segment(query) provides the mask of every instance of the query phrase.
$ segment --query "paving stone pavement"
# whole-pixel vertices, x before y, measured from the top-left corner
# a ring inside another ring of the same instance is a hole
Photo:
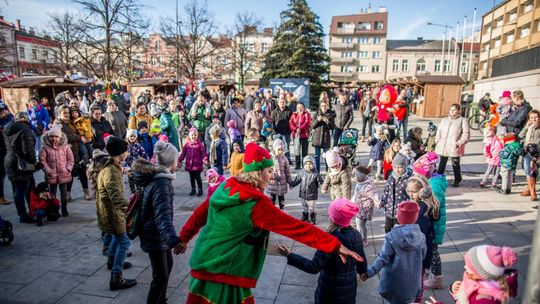
[[[125,271],[125,277],[138,279],[137,287],[122,291],[112,291],[108,289],[109,272],[106,268],[106,259],[101,253],[100,233],[97,228],[94,202],[83,201],[80,185],[76,180],[73,194],[74,202],[69,204],[70,216],[55,223],[46,223],[41,227],[18,223],[14,205],[0,206],[0,215],[14,223],[15,240],[11,245],[0,247],[0,303],[57,303],[66,304],[144,303],[151,279],[151,269],[148,257],[141,251],[137,240],[132,245],[133,256],[127,259],[134,264],[133,268]],[[445,286],[461,277],[463,272],[463,254],[473,246],[481,244],[508,245],[515,248],[519,255],[517,267],[520,273],[519,281],[524,286],[537,211],[532,209],[533,203],[519,195],[525,179],[519,177],[511,195],[505,196],[488,189],[479,189],[478,183],[485,168],[481,151],[481,137],[479,131],[473,131],[472,142],[466,146],[467,156],[463,158],[464,181],[461,187],[447,189],[447,229],[444,243],[440,248]],[[307,274],[287,265],[285,258],[277,255],[270,248],[258,285],[253,291],[258,304],[283,303],[312,303],[318,276]],[[184,303],[189,285],[189,272],[188,261],[194,242],[191,242],[186,254],[175,258],[168,291],[169,303]],[[188,197],[189,188],[187,174],[182,170],[174,182],[175,188],[175,223],[179,229],[200,202],[200,198]],[[373,221],[368,224],[370,243],[365,249],[368,261],[373,262],[382,244],[384,235],[384,216],[382,210],[376,210]],[[357,303],[384,303],[376,290],[379,278],[375,277],[365,282],[358,281]],[[270,244],[279,243],[292,247],[293,251],[311,257],[315,250],[273,233]],[[296,217],[301,216],[301,206],[298,196],[298,190],[294,189],[286,195],[286,212]],[[328,195],[321,195],[317,205],[319,225],[324,230],[328,223],[326,212],[330,199]],[[425,298],[434,295],[445,303],[452,303],[446,289],[425,292]],[[367,163],[369,148],[363,142],[357,149],[359,161]],[[411,118],[410,126],[427,126],[427,119]],[[7,198],[11,198],[10,183],[6,181]],[[511,303],[519,303],[524,288],[520,288],[518,298]],[[384,184],[380,182],[378,189],[381,193]],[[36,174],[39,181],[43,174]]]

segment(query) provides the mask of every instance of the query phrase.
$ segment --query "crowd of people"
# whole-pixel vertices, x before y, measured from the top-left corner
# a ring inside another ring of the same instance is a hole
[[[126,211],[130,203],[124,190],[125,181],[133,195],[130,200],[141,199],[139,236],[142,250],[148,253],[153,273],[146,303],[165,303],[169,278],[173,263],[172,253],[181,254],[196,234],[200,234],[190,258],[191,276],[188,303],[254,303],[251,288],[255,287],[266,255],[269,231],[284,235],[319,250],[311,261],[293,252],[278,244],[275,249],[286,257],[289,264],[310,273],[321,273],[315,297],[317,303],[355,303],[357,275],[364,281],[381,271],[380,294],[391,303],[421,302],[424,289],[440,289],[444,286],[438,246],[443,243],[446,223],[446,164],[450,158],[453,171],[453,187],[459,187],[462,180],[460,160],[470,139],[468,119],[461,116],[459,103],[452,105],[447,116],[437,126],[431,122],[425,131],[419,127],[407,129],[413,95],[410,88],[397,89],[391,86],[321,93],[316,111],[312,113],[291,93],[267,89],[222,93],[210,92],[202,85],[187,94],[160,94],[140,93],[130,107],[130,95],[114,90],[109,96],[98,90],[91,95],[60,92],[53,107],[46,98],[31,97],[27,110],[13,115],[5,104],[0,103],[0,156],[5,165],[1,173],[0,204],[10,204],[3,192],[5,175],[12,184],[14,200],[20,222],[40,225],[67,216],[73,181],[78,176],[85,200],[95,200],[99,228],[102,233],[103,249],[111,275],[110,290],[134,287],[137,281],[123,277],[122,270],[133,266],[126,261],[131,243],[127,230]],[[535,200],[540,138],[540,112],[531,108],[520,91],[504,91],[499,104],[488,101],[497,115],[484,126],[484,152],[488,167],[479,187],[485,187],[491,175],[491,186],[504,194],[510,193],[517,166],[521,155],[528,185],[521,194]],[[458,303],[503,303],[512,295],[515,272],[506,270],[516,263],[516,252],[506,247],[478,246],[466,253],[464,281],[452,285],[451,291]],[[191,190],[189,194],[204,200],[178,233],[173,223],[173,181],[183,165],[189,175]],[[377,259],[369,267],[363,249],[369,242],[366,223],[372,220],[375,207],[384,209],[386,240]],[[350,159],[340,147],[355,119],[356,110],[363,124],[357,143],[370,145],[369,161],[356,162],[354,154]],[[319,194],[329,192],[332,202],[327,210],[331,224],[325,232],[316,227]],[[303,217],[297,219],[287,214],[286,194],[298,185]],[[204,199],[203,172],[207,178],[208,188]],[[384,182],[384,189],[380,197],[375,185]],[[43,182],[36,184],[36,175],[43,171]]]

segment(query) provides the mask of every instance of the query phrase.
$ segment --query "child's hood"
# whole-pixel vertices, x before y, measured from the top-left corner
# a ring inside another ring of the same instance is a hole
[[[422,233],[418,224],[411,224],[407,225],[396,226],[387,236],[389,240],[393,247],[398,247],[405,251],[413,251],[418,249],[425,245],[425,237],[423,233]]]
[[[48,148],[55,148],[52,144],[49,139],[49,133],[47,132],[42,135],[42,141],[44,146]],[[60,143],[56,148],[60,147],[66,144],[67,144],[67,136],[62,131],[62,134],[60,138]]]

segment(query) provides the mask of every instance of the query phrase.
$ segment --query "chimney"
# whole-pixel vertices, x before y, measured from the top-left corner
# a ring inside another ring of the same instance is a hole
[[[273,34],[273,28],[264,28],[264,33]]]
[[[20,31],[21,29],[21,23],[20,19],[16,19],[16,30]]]
[[[30,27],[29,30],[29,34],[34,35],[35,35],[35,32],[33,27]]]
[[[385,6],[380,6],[379,9],[379,13],[383,13],[387,12],[387,10]]]

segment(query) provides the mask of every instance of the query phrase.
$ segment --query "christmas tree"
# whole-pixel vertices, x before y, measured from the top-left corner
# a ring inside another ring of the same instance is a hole
[[[262,80],[264,84],[268,83],[269,79],[274,78],[309,78],[311,86],[311,105],[315,106],[318,99],[318,95],[321,90],[321,85],[323,76],[327,75],[329,58],[326,50],[323,45],[324,33],[318,17],[310,8],[305,0],[291,0],[288,5],[288,8],[281,13],[281,23],[274,38],[274,44],[266,55],[264,63]]]

